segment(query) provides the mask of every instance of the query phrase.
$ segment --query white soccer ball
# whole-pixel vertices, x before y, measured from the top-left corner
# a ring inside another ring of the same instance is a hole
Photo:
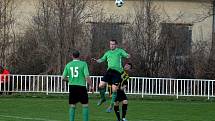
[[[124,2],[123,0],[116,0],[115,3],[117,7],[119,7],[123,6]]]

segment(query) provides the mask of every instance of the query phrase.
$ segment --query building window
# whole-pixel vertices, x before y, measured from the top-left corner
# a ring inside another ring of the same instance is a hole
[[[192,24],[187,24],[169,23],[162,23],[161,26],[161,34],[162,42],[164,42],[168,45],[165,46],[169,49],[169,52],[170,56],[186,56],[190,55],[191,50],[192,34],[192,28],[191,30]]]
[[[172,72],[171,73],[170,77],[181,78],[192,78],[193,74],[192,75],[193,69],[193,65],[190,59],[191,49],[192,49],[191,45],[192,39],[192,24],[169,23],[161,23],[161,29],[159,49],[159,53],[162,63],[163,67],[164,67],[170,71],[168,73]]]
[[[103,52],[104,50],[109,48],[109,46],[107,45],[109,42],[109,40],[114,39],[118,41],[118,43],[121,43],[122,39],[122,27],[120,23],[116,23],[102,22],[91,22],[92,24],[91,32],[92,36],[92,45],[91,52],[94,53]]]

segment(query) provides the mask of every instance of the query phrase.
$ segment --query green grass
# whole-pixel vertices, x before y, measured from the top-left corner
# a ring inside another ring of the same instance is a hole
[[[128,121],[215,121],[215,102],[203,101],[195,101],[173,100],[151,100],[131,99],[129,101],[127,117]],[[2,96],[4,97],[0,97],[0,121],[68,121],[68,103],[67,98],[60,98],[56,97],[48,98],[49,97],[44,98],[40,97],[41,98],[25,97],[13,97],[15,96],[6,97]],[[106,113],[105,110],[109,104],[102,105],[100,108],[96,106],[97,99],[92,99],[91,97],[90,102],[90,121],[116,121],[115,113]],[[82,121],[81,105],[78,104],[76,112],[76,121]]]

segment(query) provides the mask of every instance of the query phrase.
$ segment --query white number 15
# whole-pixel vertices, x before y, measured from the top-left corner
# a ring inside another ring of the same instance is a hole
[[[72,78],[74,77],[78,77],[78,67],[73,67],[75,68],[71,67],[70,67]]]

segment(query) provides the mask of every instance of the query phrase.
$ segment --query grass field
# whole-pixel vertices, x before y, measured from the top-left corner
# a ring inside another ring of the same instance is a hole
[[[142,100],[129,100],[129,105],[127,117],[128,121],[215,121],[215,102],[201,101],[180,101],[174,100],[170,101],[148,100]],[[0,121],[68,121],[68,107],[66,98],[42,98],[24,97],[26,98],[20,97],[0,97]],[[115,113],[106,113],[105,111],[107,104],[100,107],[96,106],[97,99],[90,99],[90,121],[116,121]],[[81,105],[79,104],[76,111],[76,121],[82,121]]]

